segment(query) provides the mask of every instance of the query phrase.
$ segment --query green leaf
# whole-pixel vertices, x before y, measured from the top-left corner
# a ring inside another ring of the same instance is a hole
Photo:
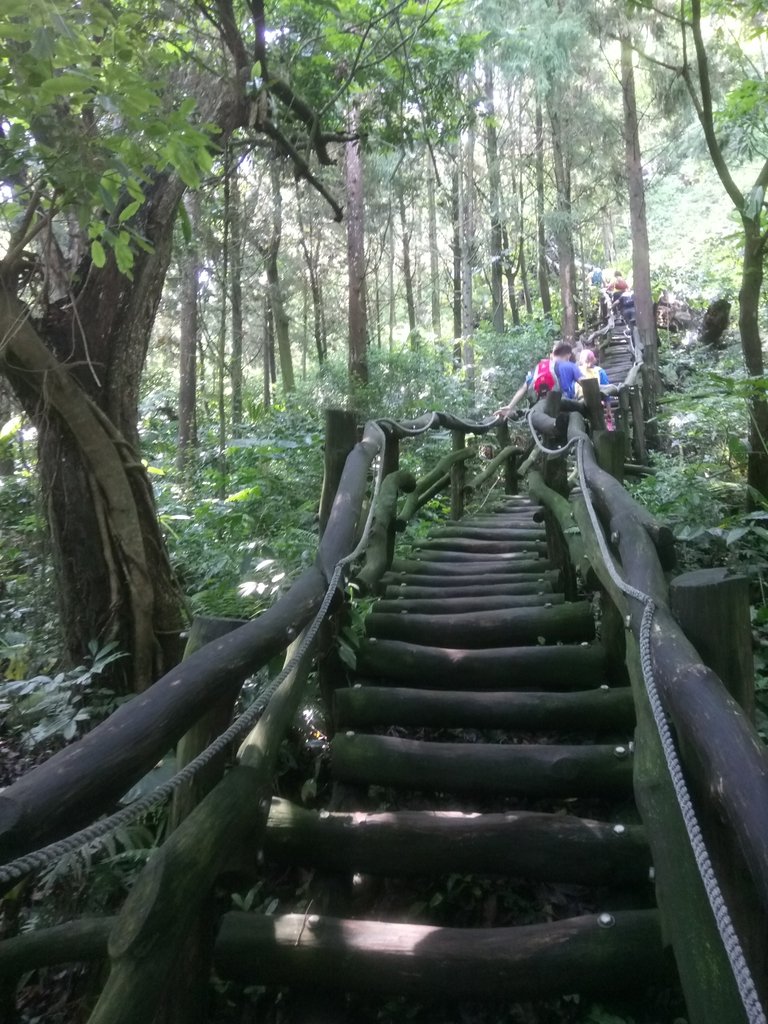
[[[133,217],[142,205],[142,201],[138,200],[135,200],[128,204],[119,214],[118,221],[120,224]]]
[[[179,221],[183,238],[186,243],[190,243],[192,240],[192,227],[187,209],[184,203],[180,203],[179,206]]]
[[[99,240],[94,239],[91,244],[91,255],[94,265],[102,269],[106,263],[106,254],[102,244]]]

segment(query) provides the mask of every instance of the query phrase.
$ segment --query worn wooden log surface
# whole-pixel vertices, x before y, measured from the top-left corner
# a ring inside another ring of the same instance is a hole
[[[530,689],[532,678],[539,689],[576,690],[600,686],[604,681],[604,649],[598,644],[571,646],[527,646],[477,650],[435,647],[398,641],[362,640],[357,653],[358,669],[362,675],[377,675],[429,689]]]
[[[524,452],[516,445],[508,444],[491,459],[484,468],[469,481],[465,482],[465,492],[470,493],[476,491],[497,474],[503,466],[505,472],[505,486],[514,486],[512,482],[514,478],[514,466]]]
[[[720,1024],[725,1021],[743,1024],[744,1017],[732,972],[703,887],[664,758],[663,752],[643,682],[637,640],[629,633],[627,640],[627,661],[636,703],[638,719],[635,737],[635,796],[640,814],[648,824],[647,835],[655,867],[654,881],[660,908],[664,941],[674,949],[679,974],[691,1020],[699,1024]]]
[[[520,596],[554,594],[553,580],[542,579],[524,583],[514,582],[502,582],[484,586],[480,584],[445,588],[445,597],[449,600],[462,597],[478,597],[499,595]],[[436,587],[410,585],[402,583],[396,585],[390,584],[384,588],[384,599],[397,599],[401,597],[407,600],[423,598],[440,599],[440,593]]]
[[[365,621],[366,636],[432,645],[455,645],[466,648],[478,648],[524,644],[589,641],[594,637],[594,622],[590,604],[586,602],[573,602],[547,608],[521,608],[482,612],[457,613],[441,615],[372,613]]]
[[[529,492],[549,508],[565,542],[572,566],[581,576],[588,586],[593,586],[595,581],[594,575],[590,570],[590,565],[578,525],[574,517],[572,507],[567,499],[546,485],[542,474],[536,470],[531,470],[527,476]]]
[[[264,854],[278,863],[380,875],[433,875],[457,872],[502,874],[534,880],[584,884],[647,883],[650,856],[642,827],[626,825],[617,830],[614,824],[567,815],[515,811],[484,814],[431,811],[401,811],[381,813],[331,813],[310,811],[283,800],[273,799],[265,839]]]
[[[564,602],[563,594],[546,593],[542,594],[515,595],[499,594],[492,596],[450,596],[415,599],[399,596],[394,600],[381,600],[376,603],[376,613],[413,614],[452,614],[464,612],[496,610],[523,607],[550,607]]]
[[[435,530],[430,536],[434,539],[427,542],[431,545],[436,541],[441,542],[451,538],[459,539],[492,541],[501,540],[529,540],[540,541],[546,539],[546,532],[543,527],[532,525],[523,527],[509,526],[494,528],[487,526],[467,526],[464,530],[457,527],[445,527],[439,530]]]
[[[503,996],[516,999],[550,998],[559,993],[625,991],[634,983],[641,989],[650,979],[659,981],[669,976],[669,964],[662,949],[657,912],[650,910],[616,912],[610,929],[600,926],[597,914],[544,924],[502,929],[454,929],[289,915],[276,918],[235,912],[224,917],[217,947],[217,969],[222,976],[250,984],[300,984],[307,987],[339,987],[345,990],[442,998],[449,995]]]
[[[509,573],[505,571],[498,573],[494,571],[478,572],[471,574],[450,574],[432,575],[427,573],[391,572],[384,575],[383,582],[385,587],[402,584],[423,587],[436,587],[441,589],[458,588],[487,584],[488,588],[498,585],[523,585],[549,582],[552,586],[559,586],[561,573],[554,568],[541,570]]]
[[[373,589],[389,566],[392,555],[390,551],[390,535],[393,529],[398,497],[400,493],[410,493],[415,489],[416,483],[414,476],[410,472],[397,470],[385,477],[381,486],[374,512],[374,519],[365,558],[365,564],[356,577],[357,581],[367,593]]]
[[[489,565],[488,561],[474,560],[460,563],[452,562],[447,564],[425,559],[404,559],[394,558],[391,572],[424,575],[442,575],[447,577],[470,576],[489,573],[496,575],[515,573],[533,573],[553,568],[545,558],[528,558],[524,555],[500,557],[494,560],[493,565]]]
[[[335,779],[356,784],[371,784],[446,793],[517,795],[564,798],[581,796],[624,797],[632,794],[632,760],[627,745],[622,746],[623,756],[617,756],[613,745],[574,745],[439,743],[353,733],[335,735],[330,747],[331,766]]]
[[[672,569],[676,562],[673,533],[668,527],[661,523],[631,497],[621,484],[598,466],[593,448],[589,443],[583,446],[583,460],[586,477],[597,508],[608,519],[615,518],[620,522],[630,520],[640,524],[652,539],[663,569]],[[569,419],[568,438],[586,437],[583,418],[577,414],[572,414]]]
[[[704,663],[720,677],[729,692],[749,716],[754,720],[754,666],[750,614],[749,579],[744,575],[737,575],[724,568],[710,568],[687,573],[673,579],[670,584],[670,609],[685,634],[699,653]]]
[[[498,551],[483,551],[475,549],[464,551],[454,549],[418,548],[414,552],[419,563],[425,565],[440,564],[439,572],[444,571],[443,566],[459,567],[469,565],[476,565],[482,568],[513,565],[520,563],[535,561],[539,558],[545,559],[547,552],[547,546],[545,542],[526,541],[503,546],[507,549],[505,551],[500,544]]]
[[[459,538],[438,538],[418,542],[413,549],[419,552],[420,559],[436,553],[449,555],[460,554],[468,555],[475,554],[498,555],[525,552],[546,553],[546,543],[541,530],[536,536],[517,539],[504,536],[497,539]]]
[[[633,730],[635,718],[631,691],[628,687],[610,688],[570,692],[449,692],[398,687],[357,686],[336,690],[335,703],[339,728],[367,729],[393,722],[411,727],[505,729],[525,732],[558,730],[567,733],[582,730],[588,734],[608,731],[620,733]]]

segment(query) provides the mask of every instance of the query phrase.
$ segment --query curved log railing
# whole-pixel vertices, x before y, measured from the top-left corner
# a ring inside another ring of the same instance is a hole
[[[0,793],[0,856],[7,861],[22,858],[9,872],[0,867],[0,885],[8,886],[37,863],[23,855],[110,810],[118,798],[221,699],[222,689],[234,692],[246,677],[286,648],[290,669],[240,747],[236,764],[181,822],[139,877],[120,914],[112,922],[82,922],[0,943],[0,993],[32,966],[100,956],[107,944],[113,968],[89,1024],[138,1024],[153,1019],[173,971],[183,971],[192,1002],[209,976],[219,918],[211,897],[216,880],[233,864],[255,878],[260,872],[254,853],[262,843],[276,752],[300,701],[312,656],[311,644],[297,661],[292,656],[307,630],[316,631],[318,610],[330,604],[341,570],[363,531],[363,506],[372,464],[378,456],[382,483],[375,498],[365,562],[356,579],[365,590],[374,591],[393,560],[394,534],[432,495],[450,486],[452,515],[460,518],[465,500],[503,469],[508,494],[516,488],[518,474],[526,467],[529,491],[542,503],[559,543],[553,548],[567,572],[603,589],[603,641],[614,661],[625,662],[633,688],[637,715],[635,789],[653,854],[663,929],[674,948],[692,1022],[699,1024],[765,1020],[758,1001],[766,997],[768,890],[768,758],[748,717],[698,655],[670,613],[666,572],[675,562],[671,533],[636,503],[605,467],[624,465],[624,437],[602,444],[599,398],[587,396],[595,445],[581,414],[585,405],[568,405],[552,394],[531,413],[532,428],[557,454],[538,449],[543,469],[519,461],[524,452],[510,443],[506,425],[494,419],[474,423],[441,412],[403,423],[384,419],[368,425],[346,459],[333,500],[316,559],[279,602],[258,618],[212,641],[82,739]],[[732,965],[739,945],[758,990],[751,992],[743,974],[734,982],[690,848],[657,731],[658,713],[646,688],[650,677],[674,729],[682,763],[731,912],[734,930],[726,940]],[[420,482],[399,468],[399,443],[435,427],[451,431],[452,451]],[[473,455],[464,438],[496,431],[500,450],[490,463],[468,480],[464,468]],[[565,463],[571,448],[578,448],[578,486],[568,494]],[[218,942],[249,944],[233,917]],[[691,927],[706,955],[692,953]],[[523,614],[514,616],[515,628],[525,629]],[[173,1019],[184,1020],[184,1006],[175,1008]],[[635,381],[641,364],[635,359],[630,373]],[[398,515],[398,495],[407,495]],[[551,618],[564,618],[554,606]]]

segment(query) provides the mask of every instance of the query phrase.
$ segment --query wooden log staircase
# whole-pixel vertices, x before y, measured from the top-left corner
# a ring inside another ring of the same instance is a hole
[[[415,421],[369,420],[358,440],[355,417],[346,415],[343,444],[328,438],[318,555],[279,602],[246,625],[218,622],[204,646],[93,730],[0,793],[0,893],[24,890],[39,870],[117,828],[114,805],[175,743],[181,772],[146,805],[174,796],[169,830],[114,916],[77,917],[9,936],[0,943],[0,1019],[18,1020],[16,990],[39,969],[77,962],[109,962],[100,995],[91,1000],[89,1024],[231,1024],[210,1001],[211,968],[226,983],[291,994],[292,1016],[244,1011],[237,1024],[259,1019],[311,1024],[413,1020],[420,1024],[569,1024],[630,1019],[634,1024],[765,1024],[768,995],[768,757],[753,725],[747,580],[688,574],[667,585],[675,553],[671,532],[634,501],[620,483],[630,446],[639,464],[645,460],[640,379],[643,355],[619,329],[610,333],[604,363],[620,386],[618,431],[604,431],[597,383],[569,408],[552,392],[529,415],[533,433],[549,441],[549,452],[519,450],[504,423],[430,413]],[[305,696],[313,662],[333,726],[326,761],[331,799],[311,807],[273,795],[280,746]],[[344,572],[375,598],[349,677],[333,652]],[[449,489],[453,517],[395,556],[395,534],[433,495]],[[418,481],[399,465],[400,441],[441,429],[452,449]],[[309,879],[286,899],[271,897],[262,912],[230,909],[218,896],[268,884],[275,872]],[[287,662],[253,707],[225,730],[241,683],[283,651]],[[479,450],[465,439],[495,431],[500,449],[471,480],[466,469]],[[508,493],[464,516],[464,501],[498,485]],[[372,475],[376,480],[367,531],[364,505]],[[714,657],[706,643],[724,621]],[[527,494],[513,493],[525,473]]]
[[[600,998],[667,985],[674,972],[664,947],[650,879],[651,856],[632,799],[633,700],[626,678],[598,638],[589,600],[566,601],[550,559],[541,508],[525,497],[509,497],[490,513],[438,529],[406,560],[396,560],[382,581],[382,596],[367,619],[353,683],[335,693],[336,733],[330,745],[330,764],[343,810],[309,811],[283,801],[273,802],[264,847],[269,860],[353,876],[369,894],[368,904],[348,897],[330,904],[330,913],[293,914],[260,921],[252,915],[230,916],[216,951],[220,971],[247,983],[290,985],[292,980],[385,998],[407,994],[429,999],[548,1000],[577,993]],[[465,927],[440,924],[458,879],[477,893]],[[528,896],[514,914],[499,895],[499,880],[525,886]],[[396,879],[416,877],[427,896],[413,913],[413,888],[406,883],[399,898]],[[573,898],[553,907],[553,883],[572,888]],[[380,908],[383,888],[388,893],[384,918]]]

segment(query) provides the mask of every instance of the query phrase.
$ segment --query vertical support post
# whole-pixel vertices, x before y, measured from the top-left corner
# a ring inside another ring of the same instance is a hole
[[[642,465],[647,465],[648,461],[647,449],[645,437],[645,426],[642,397],[640,390],[637,386],[632,386],[629,390],[629,400],[632,417],[632,435],[634,452],[638,462]]]
[[[621,483],[624,479],[624,465],[626,446],[626,439],[622,431],[599,431],[592,437],[597,461],[600,468],[609,473]]]
[[[382,480],[399,469],[399,438],[393,434],[387,433],[385,446],[383,454],[383,471]],[[396,516],[393,515],[387,529],[387,545],[386,549],[387,565],[391,565],[394,554],[396,535]]]
[[[325,412],[324,474],[319,513],[320,537],[324,532],[344,466],[347,457],[357,442],[357,413],[348,410],[329,408]]]
[[[235,702],[241,683],[236,684],[225,688],[215,703],[189,730],[178,742],[176,750],[177,771],[181,769],[200,753],[230,725]],[[225,763],[225,754],[221,754],[197,774],[194,780],[178,788],[174,794],[171,807],[170,820],[171,829],[176,828],[221,778]],[[196,617],[192,624],[184,653],[185,659],[208,643],[221,637],[245,624],[245,620],[228,618]]]
[[[627,388],[621,387],[618,396],[617,427],[617,433],[623,434],[625,446],[625,458],[629,454],[630,426],[631,417],[630,412],[630,400]]]
[[[460,460],[451,467],[450,474],[451,488],[450,492],[451,506],[451,518],[456,521],[462,518],[464,511],[464,488],[466,473],[464,461]],[[465,435],[463,430],[451,430],[452,452],[459,451],[465,449]]]
[[[728,691],[750,718],[754,720],[755,696],[748,578],[742,575],[731,575],[723,568],[695,570],[672,579],[669,590],[671,611],[688,638],[692,642],[705,664],[720,677]]]
[[[580,381],[581,388],[589,419],[593,432],[605,429],[605,419],[599,384],[597,378],[585,378]]]
[[[504,464],[504,490],[505,494],[510,495],[516,494],[518,490],[517,465],[519,456],[516,454],[509,457]],[[508,423],[504,420],[495,427],[495,433],[502,450],[510,445],[510,435]]]

